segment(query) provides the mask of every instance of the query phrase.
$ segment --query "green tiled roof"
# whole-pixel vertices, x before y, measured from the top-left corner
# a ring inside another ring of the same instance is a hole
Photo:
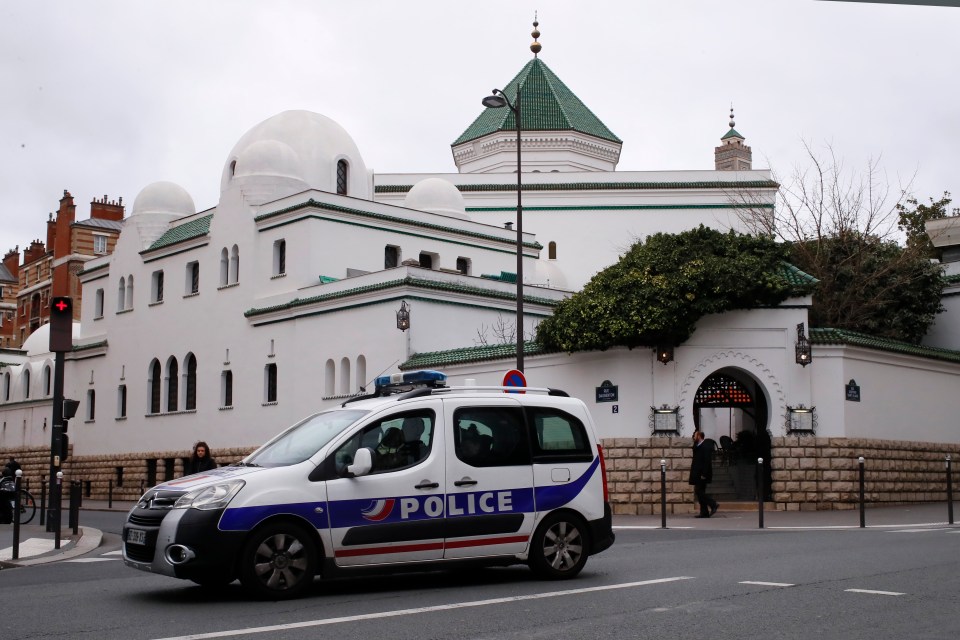
[[[722,140],[733,137],[738,137],[742,139],[745,137],[738,133],[735,129],[731,128],[730,131],[725,134],[721,139]]]
[[[304,298],[297,298],[287,303],[263,308],[253,308],[244,313],[245,317],[250,317],[267,314],[275,311],[294,308],[325,301],[340,299],[371,292],[385,290],[402,286],[411,286],[429,290],[463,293],[498,299],[516,299],[515,292],[496,291],[449,282],[445,282],[409,277],[400,279]],[[557,304],[557,300],[535,296],[525,295],[523,297],[527,303],[553,307]]]
[[[501,271],[500,274],[482,274],[481,276],[482,278],[506,282],[511,283],[516,283],[517,279],[517,275],[513,272]]]
[[[538,58],[533,58],[502,91],[511,102],[515,100],[518,86],[522,87],[520,99],[523,131],[576,131],[618,143],[622,141],[606,127],[562,81]],[[513,111],[507,107],[497,108],[486,108],[452,145],[454,146],[498,131],[516,131],[516,123]]]
[[[752,180],[750,181],[702,181],[680,182],[589,182],[567,183],[546,183],[522,184],[522,192],[544,191],[582,191],[605,190],[655,190],[678,189],[739,189],[762,188],[778,188],[780,184],[772,180]],[[462,193],[471,192],[516,192],[516,183],[511,184],[467,184],[455,185]],[[413,185],[375,185],[375,193],[408,193]],[[696,205],[688,205],[689,209]]]
[[[503,359],[511,359],[516,357],[517,352],[515,343],[508,344],[490,345],[422,353],[413,356],[399,366],[400,370],[411,370],[427,368],[440,368],[453,365]],[[524,354],[530,356],[557,352],[552,350],[545,350],[537,342],[524,342]]]
[[[856,346],[890,352],[960,363],[960,351],[925,346],[878,337],[842,329],[822,328],[809,328],[811,344],[830,345],[843,345]]]
[[[780,274],[786,281],[797,289],[805,292],[811,290],[820,280],[804,272],[795,266],[786,262],[782,262],[781,267]]]
[[[187,240],[203,236],[209,233],[210,223],[214,214],[209,214],[177,226],[170,229],[166,232],[149,247],[144,251],[149,251],[178,243]]]

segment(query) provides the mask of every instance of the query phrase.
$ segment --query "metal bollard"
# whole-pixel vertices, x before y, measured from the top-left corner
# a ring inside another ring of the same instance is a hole
[[[950,525],[954,524],[953,499],[951,469],[951,456],[948,454],[945,459],[946,471],[947,494],[948,514],[948,521]]]
[[[757,459],[757,484],[758,506],[759,528],[764,529],[764,498],[763,475],[763,458],[761,457]]]
[[[20,493],[23,471],[18,469],[15,473],[15,491],[13,515],[12,559],[15,560],[19,558],[20,530],[20,520],[21,498]]]
[[[112,509],[113,495],[113,480],[110,478],[108,486],[108,509]]]
[[[78,532],[79,524],[79,511],[82,499],[81,488],[81,481],[73,481],[70,483],[69,504],[69,522],[68,526],[72,531],[75,536]]]
[[[60,549],[61,545],[61,517],[62,503],[61,499],[63,472],[59,470],[56,474],[56,480],[52,487],[52,499],[50,524],[54,527],[55,533],[55,549]]]
[[[40,497],[41,501],[40,508],[40,517],[39,524],[44,527],[46,519],[46,506],[47,488],[46,483],[45,476],[42,476],[41,483],[41,490]]]
[[[667,529],[666,502],[666,459],[660,459],[661,473],[660,477],[661,481],[661,525],[663,529]]]
[[[865,459],[862,455],[858,458],[859,468],[859,500],[860,522],[860,528],[865,528],[865,470],[864,472]]]

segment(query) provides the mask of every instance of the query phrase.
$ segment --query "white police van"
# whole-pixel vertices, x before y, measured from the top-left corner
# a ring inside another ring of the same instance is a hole
[[[536,573],[549,578],[570,578],[582,571],[588,556],[607,549],[614,541],[602,452],[586,404],[557,390],[525,388],[522,393],[506,393],[504,387],[445,387],[445,376],[432,370],[379,377],[375,394],[350,399],[340,407],[313,415],[284,431],[237,464],[169,481],[147,491],[129,514],[123,530],[123,559],[128,566],[209,585],[227,584],[237,578],[258,596],[275,599],[293,597],[307,589],[316,575],[329,576],[364,570],[385,571],[466,563],[497,564],[527,563]]]

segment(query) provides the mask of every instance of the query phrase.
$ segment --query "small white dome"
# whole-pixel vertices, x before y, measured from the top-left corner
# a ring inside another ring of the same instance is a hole
[[[404,207],[464,219],[469,219],[466,210],[465,200],[457,187],[448,181],[438,178],[429,178],[422,180],[412,187],[405,198]]]
[[[21,347],[26,353],[28,358],[51,353],[49,346],[50,336],[50,325],[47,323],[37,328],[25,341]],[[74,321],[72,325],[72,338],[75,342],[81,335],[81,327],[80,322]]]
[[[276,176],[301,179],[299,156],[288,144],[274,140],[260,140],[247,147],[241,154],[237,160],[235,170],[235,177],[254,176]]]
[[[151,184],[143,188],[137,196],[133,205],[131,216],[150,214],[172,214],[178,217],[195,214],[196,209],[192,198],[187,191],[180,186],[172,182],[160,181]]]

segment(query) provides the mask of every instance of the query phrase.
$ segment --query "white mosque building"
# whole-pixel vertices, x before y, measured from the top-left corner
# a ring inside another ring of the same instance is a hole
[[[87,262],[80,274],[84,303],[66,364],[65,395],[81,401],[70,431],[73,454],[67,465],[97,480],[92,493],[103,495],[106,477],[116,473],[158,481],[156,460],[167,460],[166,475],[178,472],[176,459],[202,438],[218,453],[250,450],[292,422],[368,389],[376,376],[413,368],[442,368],[454,383],[498,384],[514,365],[517,256],[517,129],[511,108],[486,108],[451,146],[457,174],[381,174],[368,169],[353,139],[337,122],[311,111],[286,111],[259,123],[242,136],[224,160],[219,202],[199,212],[190,194],[176,184],[156,181],[139,191],[113,253]],[[897,471],[923,473],[944,452],[960,453],[960,431],[955,426],[960,345],[909,346],[806,325],[810,298],[801,291],[778,308],[734,312],[702,319],[691,339],[660,360],[655,349],[546,354],[530,341],[524,369],[529,385],[560,388],[589,402],[608,453],[608,466],[618,513],[650,512],[645,484],[661,456],[676,461],[670,503],[690,502],[681,469],[694,424],[717,442],[745,431],[769,436],[775,500],[790,509],[846,502],[851,475],[830,460],[880,455]],[[640,172],[617,170],[622,142],[540,59],[536,42],[533,57],[503,89],[506,98],[522,100],[523,336],[529,341],[539,320],[639,239],[655,232],[679,232],[701,225],[742,231],[742,201],[762,213],[773,208],[778,187],[766,169],[753,169],[750,149],[731,121],[710,170]],[[0,449],[31,459],[43,471],[50,438],[49,333],[40,329],[29,338],[22,354],[0,354]],[[881,500],[933,499],[937,488],[877,489]],[[798,327],[813,342],[811,366],[797,361]],[[397,311],[409,310],[409,330],[397,329]]]

